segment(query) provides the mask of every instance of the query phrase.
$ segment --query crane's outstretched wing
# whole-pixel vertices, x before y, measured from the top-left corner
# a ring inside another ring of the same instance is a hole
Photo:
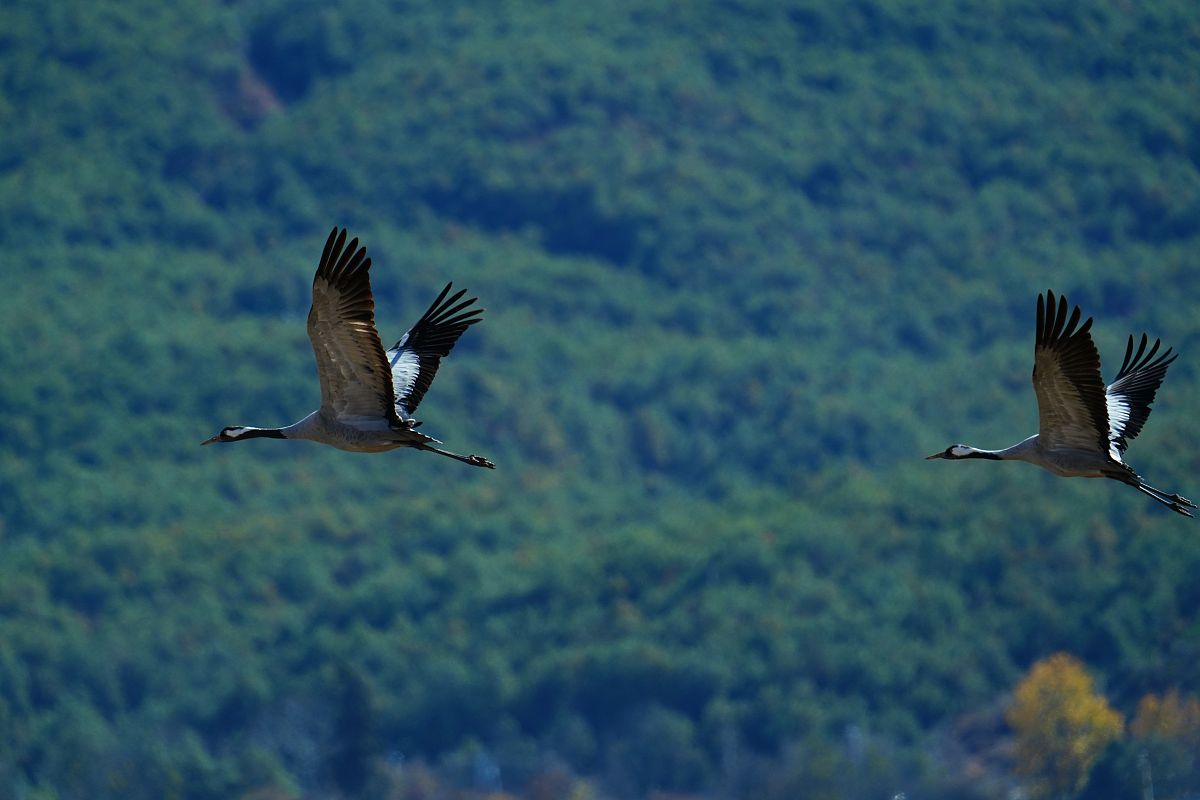
[[[1114,458],[1119,461],[1130,441],[1139,434],[1151,411],[1150,407],[1170,365],[1177,357],[1170,348],[1155,360],[1161,341],[1157,339],[1147,352],[1148,336],[1143,333],[1136,355],[1133,350],[1134,336],[1129,336],[1126,353],[1121,369],[1106,391],[1107,410],[1110,428],[1109,433],[1110,449]]]
[[[315,354],[321,391],[321,413],[346,424],[370,427],[400,424],[393,407],[393,393],[388,363],[374,323],[374,305],[369,279],[370,260],[356,238],[346,244],[346,230],[334,228],[327,241],[313,283],[313,299],[306,326]]]
[[[403,418],[408,418],[415,410],[434,379],[442,358],[448,355],[458,340],[468,327],[480,321],[483,309],[464,310],[476,302],[477,297],[458,302],[466,290],[461,290],[447,298],[453,283],[448,283],[418,322],[387,351],[387,359],[391,366],[392,385],[395,397],[396,413]]]
[[[1098,352],[1090,335],[1091,317],[1076,329],[1081,313],[1077,305],[1068,320],[1066,297],[1061,297],[1056,308],[1053,291],[1047,291],[1045,298],[1038,296],[1035,362],[1032,379],[1039,406],[1039,438],[1046,446],[1073,448],[1103,452],[1109,452],[1109,431],[1107,405]]]

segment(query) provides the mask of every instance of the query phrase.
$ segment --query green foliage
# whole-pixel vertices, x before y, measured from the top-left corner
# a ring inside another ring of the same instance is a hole
[[[261,4],[17,3],[0,25],[0,418],[0,783],[18,797],[430,796],[440,782],[485,793],[495,766],[507,791],[778,797],[972,796],[930,747],[931,735],[1009,690],[1031,662],[1065,649],[1097,669],[1122,711],[1165,686],[1200,692],[1200,547],[1187,523],[1120,486],[1056,479],[1017,466],[920,462],[955,439],[1000,446],[1037,425],[1028,381],[1034,296],[1049,285],[1092,312],[1108,377],[1128,331],[1147,330],[1180,350],[1150,423],[1128,455],[1150,482],[1189,494],[1200,424],[1186,403],[1196,390],[1200,132],[1200,15],[1185,1],[1130,7],[1024,2],[734,2],[497,3],[270,0]],[[421,410],[426,432],[499,463],[488,475],[414,452],[361,457],[293,442],[197,448],[223,424],[286,424],[318,402],[304,322],[316,252],[332,224],[348,225],[370,248],[378,325],[389,345],[449,278],[478,295],[489,312],[449,358]],[[1096,768],[1126,772],[1136,757],[1114,750]]]

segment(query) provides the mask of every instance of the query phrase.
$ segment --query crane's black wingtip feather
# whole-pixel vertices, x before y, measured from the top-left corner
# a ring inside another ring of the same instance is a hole
[[[1082,310],[1079,305],[1071,306],[1066,296],[1062,294],[1056,296],[1053,290],[1048,289],[1044,294],[1038,294],[1036,325],[1036,346],[1041,347],[1052,347],[1060,341],[1088,334],[1094,321],[1090,316],[1080,324]]]
[[[325,271],[332,260],[336,260],[337,254],[341,252],[345,240],[346,230],[335,226],[330,233],[324,246],[318,266],[317,275],[319,276]]]
[[[335,227],[327,240],[314,277],[314,284],[322,279],[329,283],[346,287],[354,283],[365,280],[372,263],[365,246],[360,246],[358,237],[354,237],[347,243],[348,229]]]

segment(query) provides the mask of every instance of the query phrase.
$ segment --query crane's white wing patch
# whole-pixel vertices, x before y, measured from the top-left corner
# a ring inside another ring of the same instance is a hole
[[[1130,417],[1130,406],[1126,398],[1122,395],[1106,394],[1106,401],[1109,423],[1109,452],[1111,457],[1118,462],[1122,461],[1121,452],[1118,442],[1123,435]]]
[[[402,418],[409,416],[409,410],[403,407],[403,399],[408,397],[415,385],[420,371],[420,359],[414,351],[401,346],[388,351],[387,355],[390,363],[396,410],[398,415]]]

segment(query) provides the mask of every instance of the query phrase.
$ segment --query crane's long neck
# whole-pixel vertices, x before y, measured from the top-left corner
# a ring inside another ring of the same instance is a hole
[[[300,420],[290,425],[277,429],[280,435],[276,438],[317,441],[338,446],[338,442],[329,438],[329,426],[318,408]]]
[[[954,455],[958,458],[975,458],[995,460],[1014,460],[1031,461],[1033,452],[1037,449],[1038,436],[1034,435],[1012,446],[998,450],[990,450],[963,445],[956,446]]]

